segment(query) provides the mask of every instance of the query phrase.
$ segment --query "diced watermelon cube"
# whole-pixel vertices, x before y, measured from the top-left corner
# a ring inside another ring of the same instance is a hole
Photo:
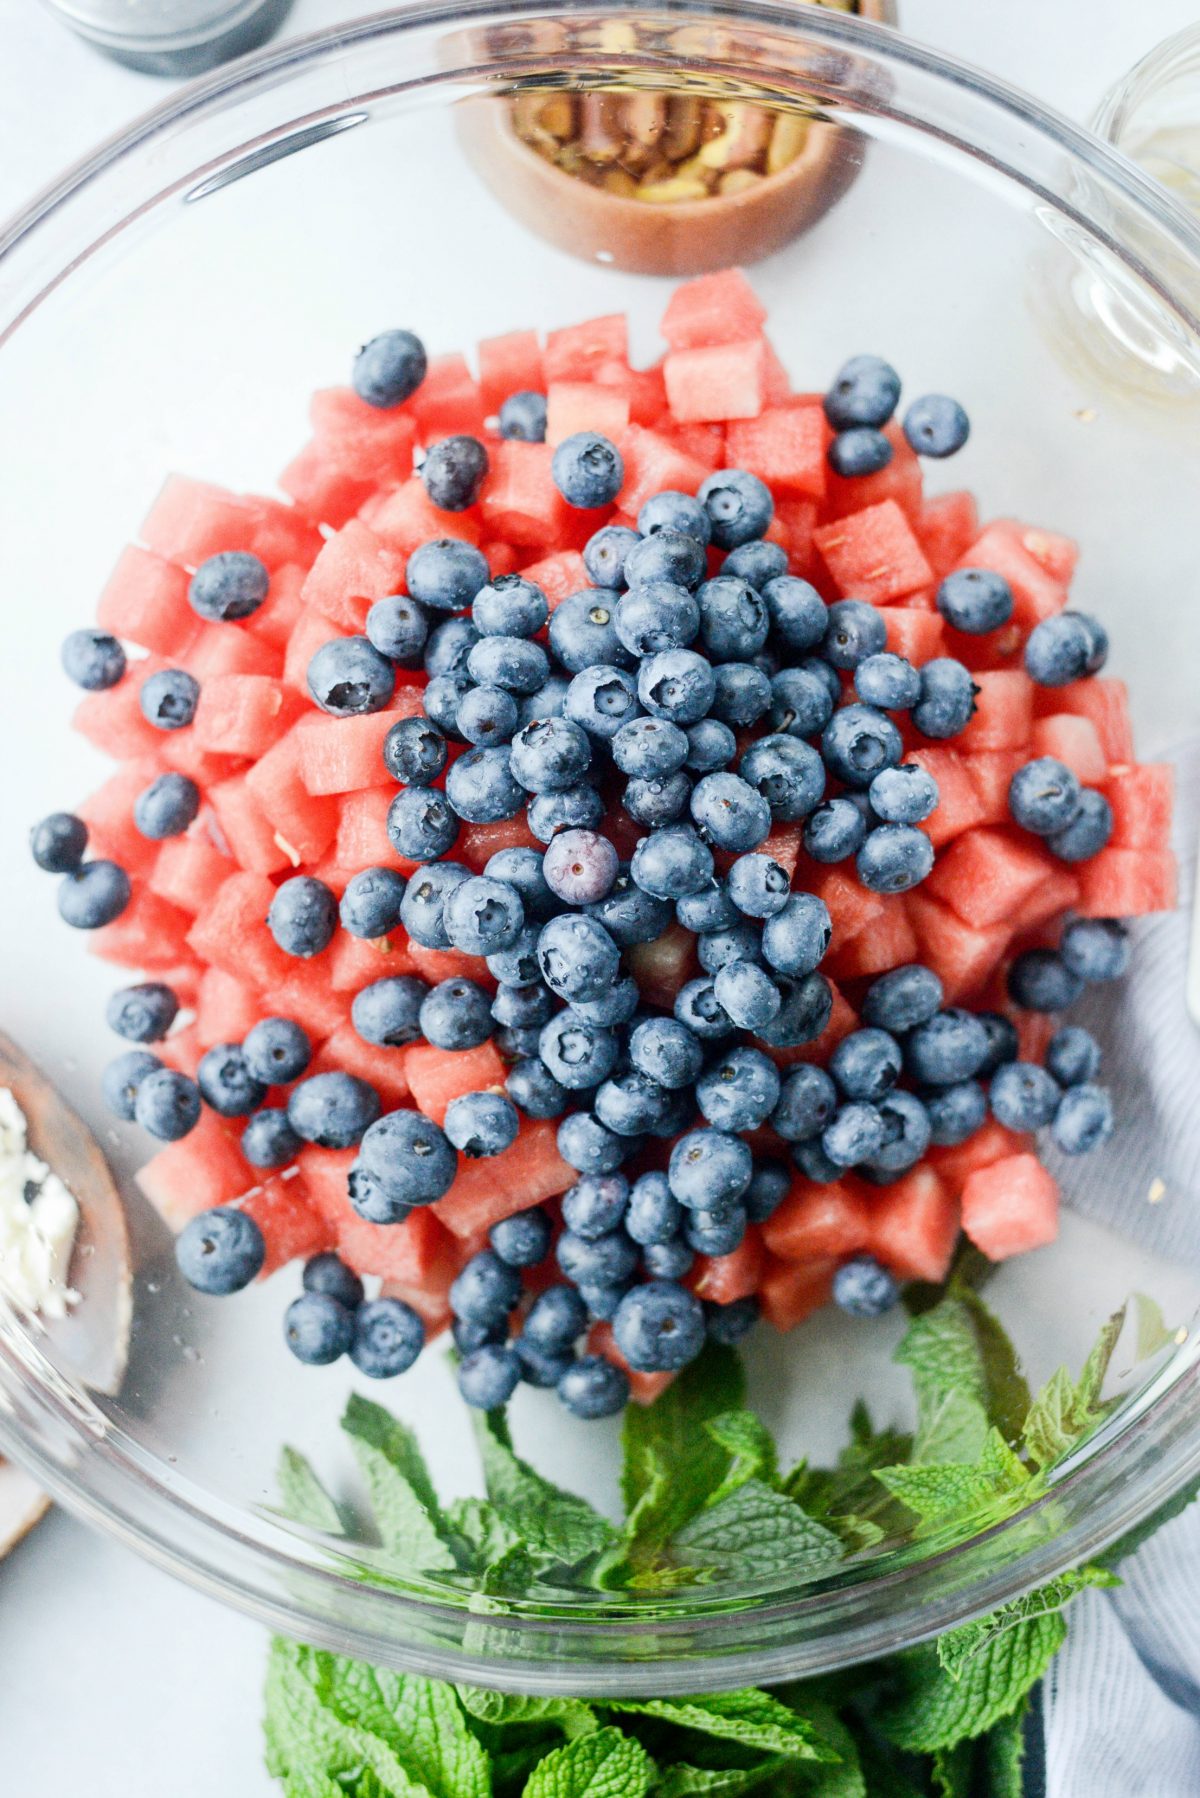
[[[1069,587],[1079,556],[1079,545],[1077,541],[1065,535],[1034,526],[1027,526],[1015,520],[1000,521],[1012,525],[1022,547],[1051,578],[1065,587]]]
[[[356,513],[373,491],[372,483],[353,477],[331,460],[325,447],[313,440],[296,455],[279,476],[279,486],[291,497],[299,511],[312,521],[338,530]]]
[[[520,573],[542,589],[552,610],[564,599],[590,585],[590,578],[579,550],[558,551],[520,569]]]
[[[590,381],[554,381],[548,386],[546,442],[554,447],[576,432],[587,430],[595,431],[615,442],[629,425],[629,397],[614,387],[604,387]]]
[[[811,578],[816,569],[817,559],[814,538],[818,514],[817,503],[811,500],[782,497],[776,503],[775,516],[766,535],[768,540],[778,541],[787,553],[789,572],[802,578]]]
[[[883,909],[866,927],[840,946],[829,958],[830,970],[841,980],[875,975],[909,963],[917,958],[918,948],[903,896],[884,895]]]
[[[295,696],[272,676],[252,674],[230,674],[211,678],[202,685],[193,725],[193,736],[204,750],[255,758],[265,752],[287,728],[296,708]]]
[[[661,364],[647,369],[632,369],[624,361],[613,360],[597,365],[592,379],[600,386],[612,387],[624,395],[629,404],[629,419],[638,424],[652,424],[660,418],[666,409],[665,384]]]
[[[415,866],[398,858],[387,835],[386,822],[389,807],[394,796],[394,788],[371,787],[320,802],[332,804],[337,810],[337,822],[333,853],[338,865],[356,869],[380,865],[393,866],[410,873]]]
[[[949,904],[966,923],[981,929],[1011,918],[1047,876],[1047,860],[1040,846],[1026,837],[994,827],[980,827],[961,835],[938,859],[925,884],[925,890]]]
[[[773,488],[818,500],[824,498],[827,473],[826,453],[831,434],[820,406],[767,408],[757,419],[731,422],[725,437],[729,465],[753,470]]]
[[[230,1124],[206,1108],[196,1126],[186,1137],[159,1150],[135,1175],[136,1183],[164,1222],[178,1233],[194,1216],[240,1197],[258,1177],[245,1162]]]
[[[905,758],[926,770],[937,783],[939,795],[937,807],[922,826],[937,848],[980,822],[984,811],[979,794],[970,774],[970,761],[951,748],[920,747]]]
[[[499,540],[481,545],[481,552],[487,562],[490,578],[496,580],[506,575],[518,572],[522,556],[510,545]]]
[[[1174,779],[1174,768],[1168,763],[1123,764],[1112,767],[1100,785],[1114,814],[1110,846],[1131,849],[1167,850],[1170,841]]]
[[[286,684],[298,692],[306,699],[310,698],[307,680],[308,668],[313,656],[325,643],[354,633],[336,626],[321,613],[303,609],[288,640],[283,669],[283,678]]]
[[[201,827],[194,832],[164,841],[159,849],[148,879],[149,890],[195,916],[208,905],[225,879],[235,871],[233,863],[210,840]]]
[[[788,875],[790,880],[794,877],[799,860],[802,840],[802,830],[800,825],[775,823],[759,848],[759,852],[773,859]]]
[[[555,1122],[547,1120],[523,1120],[517,1140],[499,1155],[474,1162],[460,1158],[458,1175],[448,1194],[432,1208],[439,1220],[458,1237],[469,1236],[506,1216],[564,1192],[579,1177],[557,1152]]]
[[[1091,917],[1129,917],[1174,910],[1177,904],[1177,875],[1175,859],[1170,851],[1108,847],[1089,860],[1077,865],[1080,893],[1076,908],[1081,915]]]
[[[360,521],[354,518],[325,543],[308,574],[302,592],[303,602],[336,624],[352,631],[360,631],[372,602],[400,590],[405,558]]]
[[[366,1042],[359,1036],[351,1022],[340,1024],[322,1046],[312,1064],[311,1072],[343,1072],[366,1081],[377,1093],[385,1110],[405,1105],[411,1097],[405,1071],[403,1051]]]
[[[335,1245],[334,1233],[321,1213],[308,1202],[303,1177],[295,1167],[280,1174],[269,1175],[247,1193],[239,1208],[257,1223],[263,1236],[266,1252],[260,1278],[266,1278],[296,1259],[306,1259]]]
[[[923,501],[921,462],[908,444],[898,423],[894,421],[884,427],[884,434],[893,447],[892,459],[884,468],[869,476],[845,477],[830,473],[826,495],[826,510],[830,518],[837,519],[888,500],[894,500],[910,521],[915,522],[920,513]]]
[[[200,980],[196,999],[194,1027],[198,1041],[206,1047],[219,1043],[241,1042],[261,1016],[261,1005],[257,992],[223,969],[215,966],[206,968]]]
[[[478,544],[481,534],[480,522],[475,511],[449,512],[435,506],[429,499],[423,483],[417,475],[397,487],[383,491],[362,508],[361,519],[390,550],[406,559],[424,542],[442,538],[452,538]],[[489,451],[494,463],[495,448]]]
[[[313,1207],[320,1212],[335,1233],[339,1254],[360,1274],[377,1276],[423,1291],[436,1283],[447,1289],[453,1274],[443,1278],[452,1245],[428,1206],[417,1209],[401,1224],[383,1226],[372,1224],[359,1217],[350,1205],[347,1187],[348,1174],[357,1150],[334,1151],[309,1146],[302,1150],[297,1160]]]
[[[364,402],[351,387],[317,390],[310,404],[310,416],[316,441],[336,466],[357,480],[389,485],[405,479],[411,474],[416,427],[412,416],[400,408],[379,408]]]
[[[168,476],[140,529],[141,541],[160,555],[193,568],[211,555],[228,550],[252,550],[256,518],[253,507],[243,498],[214,485],[174,474]]]
[[[695,936],[677,923],[671,922],[659,937],[650,942],[636,944],[626,952],[629,967],[637,982],[644,998],[655,1004],[669,1008],[678,992],[699,971],[695,956]]]
[[[114,921],[90,934],[89,947],[95,955],[125,967],[155,971],[188,958],[188,933],[193,920],[186,912],[163,899],[139,882],[135,882],[130,903]]]
[[[919,668],[929,661],[946,653],[946,635],[942,619],[937,613],[897,606],[888,606],[882,611],[887,631],[886,648],[889,652],[903,657]]]
[[[851,1178],[819,1186],[797,1176],[786,1199],[762,1227],[763,1241],[772,1254],[784,1260],[809,1262],[831,1257],[848,1257],[866,1246],[871,1236],[872,1207],[859,1184]]]
[[[970,926],[951,907],[917,888],[907,896],[908,911],[921,951],[920,958],[934,969],[942,979],[947,1003],[954,1003],[978,991],[996,968],[1010,940],[1011,932],[1008,923],[999,923],[985,928]]]
[[[490,469],[479,504],[487,532],[516,545],[543,548],[559,538],[566,525],[567,504],[551,479],[552,446],[545,444],[505,441],[489,447]]]
[[[293,856],[280,840],[276,829],[244,775],[239,775],[210,787],[208,797],[223,841],[235,861],[244,869],[263,874],[269,874],[298,863],[302,858],[297,854]]]
[[[759,1297],[763,1318],[781,1332],[790,1331],[830,1300],[838,1262],[834,1258],[801,1264],[783,1261],[770,1262],[760,1283]]]
[[[1025,750],[975,751],[963,759],[962,765],[976,792],[979,803],[978,823],[990,825],[1011,823],[1008,795],[1012,777],[1028,757]]]
[[[922,1165],[881,1191],[873,1202],[870,1241],[871,1252],[898,1278],[941,1282],[949,1270],[959,1230],[960,1212],[957,1200],[948,1193],[938,1174],[929,1165]]]
[[[179,566],[139,546],[129,546],[123,551],[99,598],[96,621],[100,628],[156,654],[175,660],[185,656],[200,627],[200,620],[187,601],[188,575]]]
[[[203,688],[210,680],[227,675],[275,675],[281,672],[283,657],[278,647],[244,626],[220,623],[203,626],[189,653],[188,667]]]
[[[1034,1154],[1020,1154],[995,1161],[969,1174],[962,1191],[962,1222],[965,1233],[991,1260],[997,1261],[1047,1245],[1057,1238],[1059,1194],[1056,1181]]]
[[[451,435],[464,434],[481,437],[484,429],[485,409],[480,389],[461,353],[451,353],[430,359],[425,378],[408,404],[416,420],[422,443],[427,445]]]
[[[481,341],[478,346],[481,394],[485,411],[489,416],[498,413],[505,399],[518,392],[544,392],[545,380],[539,334],[534,330],[518,330]]]
[[[1015,910],[1007,920],[1014,933],[1033,930],[1060,917],[1075,906],[1079,896],[1080,884],[1075,872],[1061,864],[1052,864],[1047,857],[1042,881]]]
[[[850,941],[882,915],[884,908],[883,896],[870,891],[861,884],[853,873],[843,866],[812,864],[805,862],[800,885],[820,898],[828,909],[833,926],[832,949]]]
[[[328,976],[329,950],[320,955],[306,962],[288,958],[291,964],[286,977],[263,990],[263,1005],[269,1013],[292,1018],[304,1028],[313,1041],[330,1038],[346,1021],[349,1009],[348,996],[330,991]]]
[[[760,1232],[752,1225],[735,1251],[719,1257],[698,1256],[685,1283],[699,1299],[721,1304],[729,1304],[756,1292],[766,1262]]]
[[[133,874],[150,870],[155,863],[159,848],[138,830],[133,818],[133,805],[140,792],[153,781],[160,770],[154,759],[145,758],[123,764],[75,810],[89,830],[88,852],[92,856],[111,859]]]
[[[667,489],[695,493],[711,471],[711,466],[683,449],[662,432],[631,425],[618,445],[624,461],[625,479],[617,503],[623,512],[635,518],[645,501],[656,493]]]
[[[979,534],[978,513],[974,496],[966,490],[958,490],[925,499],[916,521],[916,533],[936,579],[940,579],[953,568]]]
[[[1013,621],[1027,632],[1043,620],[1062,610],[1067,600],[1067,586],[1052,577],[1021,542],[1023,528],[1008,520],[999,520],[987,526],[979,537],[965,550],[958,563],[959,567],[988,569],[1004,577],[1012,588],[1014,601]]]
[[[889,498],[846,515],[814,531],[815,543],[839,594],[882,605],[930,584],[933,575],[909,522],[896,500]]]
[[[298,769],[306,790],[312,795],[343,794],[366,787],[395,785],[382,760],[382,745],[388,733],[399,718],[422,715],[422,692],[416,685],[397,688],[396,702],[390,710],[343,718],[313,714],[303,720],[298,736]]]
[[[586,1339],[587,1353],[602,1356],[624,1371],[629,1382],[630,1396],[635,1403],[646,1405],[651,1403],[672,1384],[676,1376],[673,1372],[663,1371],[653,1373],[631,1368],[617,1346],[609,1322],[599,1321],[591,1326]]]
[[[294,866],[319,860],[333,840],[340,821],[339,802],[334,796],[310,795],[300,774],[300,757],[306,718],[281,738],[250,769],[244,778],[287,862]],[[366,866],[365,861],[349,865]]]
[[[194,1024],[174,1029],[165,1040],[156,1046],[156,1052],[160,1060],[168,1067],[194,1077],[205,1046],[201,1041],[196,1028]]]
[[[674,351],[746,340],[759,335],[768,314],[741,269],[731,268],[685,281],[674,290],[660,324],[661,334]]]
[[[1026,746],[1032,728],[1034,684],[1023,669],[980,671],[973,676],[977,690],[975,715],[956,739],[957,745],[970,751],[1016,749]]]
[[[1118,679],[1103,677],[1087,677],[1062,687],[1038,689],[1033,700],[1039,717],[1061,712],[1089,718],[1095,727],[1109,764],[1126,764],[1134,761],[1134,747],[1126,684]]]
[[[470,1050],[444,1051],[428,1043],[415,1043],[404,1051],[405,1073],[415,1106],[439,1124],[443,1124],[448,1106],[457,1097],[503,1086],[507,1069],[495,1045],[490,1041]]]
[[[548,334],[543,357],[545,382],[588,380],[600,365],[614,361],[628,362],[628,328],[625,314],[612,314],[554,330]]]
[[[77,704],[72,716],[72,726],[97,749],[116,760],[158,756],[164,734],[150,724],[141,711],[139,695],[143,680],[163,665],[147,658],[145,663],[134,663],[116,686],[103,691],[85,692]]]
[[[1010,1131],[991,1118],[974,1135],[959,1145],[933,1148],[930,1158],[949,1192],[957,1196],[972,1172],[1006,1158],[1025,1153],[1033,1148],[1034,1139],[1031,1135]]]
[[[329,982],[331,991],[338,993],[355,993],[376,980],[413,973],[414,968],[408,953],[407,938],[400,928],[390,936],[366,940],[357,938],[344,931],[337,933],[329,948]]]
[[[541,852],[543,847],[528,828],[524,810],[511,818],[493,823],[464,825],[455,848],[455,857],[477,872],[481,872],[491,856],[506,848],[515,847],[534,848]]]
[[[672,351],[664,361],[664,376],[669,405],[675,418],[683,423],[757,418],[765,404],[765,348],[761,335],[747,341]]]
[[[442,950],[429,948],[411,939],[406,946],[406,952],[416,974],[434,986],[444,980],[462,977],[471,980],[491,991],[495,990],[496,982],[489,972],[484,959],[455,949]]]
[[[247,623],[247,629],[254,635],[262,638],[283,653],[302,612],[301,592],[307,572],[306,566],[288,562],[272,573],[267,598]]]
[[[189,948],[198,960],[222,968],[236,978],[248,980],[261,989],[287,978],[294,963],[275,943],[265,920],[276,889],[272,882],[263,875],[240,871],[230,875],[201,915],[192,923],[187,939]]]

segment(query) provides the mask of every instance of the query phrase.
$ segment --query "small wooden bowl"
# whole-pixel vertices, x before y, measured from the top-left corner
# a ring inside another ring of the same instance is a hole
[[[547,161],[519,137],[513,123],[511,96],[479,95],[463,102],[456,113],[460,140],[475,169],[502,205],[528,230],[574,255],[629,272],[680,277],[761,261],[817,222],[847,190],[862,166],[864,143],[860,136],[828,121],[811,123],[802,152],[791,164],[743,192],[661,205],[613,194],[586,182]],[[859,16],[881,23],[895,23],[895,0],[859,0]]]

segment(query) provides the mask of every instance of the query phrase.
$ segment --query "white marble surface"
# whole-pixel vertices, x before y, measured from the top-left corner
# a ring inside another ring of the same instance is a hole
[[[0,1788],[59,1798],[134,1798],[166,1792],[173,1798],[255,1798],[273,1791],[259,1760],[258,1718],[264,1639],[258,1628],[184,1588],[112,1542],[56,1512],[0,1569]],[[1085,118],[1104,89],[1158,39],[1194,21],[1192,0],[1146,0],[1138,7],[1096,6],[1093,0],[1007,0],[1003,7],[976,0],[900,0],[911,33],[1019,83],[1077,117]],[[0,217],[16,209],[65,165],[165,95],[166,85],[109,64],[71,36],[33,0],[0,0]],[[288,29],[314,30],[356,10],[331,0],[298,0]]]

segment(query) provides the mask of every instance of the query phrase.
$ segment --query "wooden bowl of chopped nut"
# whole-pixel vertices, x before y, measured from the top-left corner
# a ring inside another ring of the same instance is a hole
[[[846,190],[862,166],[863,138],[819,116],[815,104],[781,94],[765,98],[629,82],[588,86],[529,85],[513,95],[472,97],[459,110],[460,137],[477,170],[502,204],[527,228],[573,254],[631,272],[682,277],[762,259],[817,222]],[[895,23],[894,0],[818,0],[877,22]]]

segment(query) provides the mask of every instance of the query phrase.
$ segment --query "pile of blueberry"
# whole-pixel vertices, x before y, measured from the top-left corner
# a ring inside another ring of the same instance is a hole
[[[540,1207],[500,1222],[450,1291],[463,1396],[490,1409],[523,1381],[557,1389],[570,1411],[589,1418],[619,1410],[629,1392],[623,1371],[574,1347],[591,1320],[607,1320],[628,1366],[648,1373],[682,1368],[709,1335],[732,1341],[753,1323],[757,1304],[703,1305],[682,1283],[696,1255],[726,1256],[789,1192],[789,1168],[754,1157],[744,1135],[770,1123],[807,1180],[895,1181],[935,1146],[963,1142],[992,1116],[1017,1131],[1047,1126],[1066,1153],[1090,1150],[1113,1128],[1094,1039],[1071,1025],[1054,1035],[1044,1065],[1019,1061],[1016,1029],[1003,1014],[946,1008],[937,974],[920,964],[894,970],[869,987],[857,1028],[821,1067],[800,1063],[783,1077],[766,1050],[815,1042],[830,1019],[833,993],[819,966],[832,937],[829,911],[769,853],[773,826],[800,823],[805,851],[817,863],[850,862],[867,889],[902,894],[931,872],[934,848],[921,826],[939,802],[935,779],[905,758],[898,713],[925,739],[953,740],[972,718],[977,690],[965,665],[947,656],[918,667],[888,651],[880,610],[853,598],[829,605],[765,536],[774,512],[770,489],[751,472],[714,472],[695,495],[663,491],[644,504],[635,528],[604,526],[583,551],[592,585],[551,610],[541,588],[517,574],[492,580],[481,552],[458,539],[427,542],[408,560],[405,594],[377,602],[362,634],[326,643],[307,670],[314,703],[337,718],[385,709],[401,667],[425,670],[424,715],[393,724],[382,755],[399,788],[387,815],[390,842],[420,873],[368,867],[337,896],[309,874],[281,882],[266,921],[279,948],[302,959],[321,953],[339,929],[373,940],[401,926],[417,944],[484,957],[497,993],[460,976],[433,986],[408,975],[375,981],[354,998],[352,1024],[370,1044],[468,1050],[493,1037],[511,1065],[503,1089],[456,1098],[442,1127],[411,1108],[384,1113],[371,1085],[341,1071],[306,1075],[312,1048],[298,1024],[275,1017],[203,1056],[194,1082],[138,1048],[114,1062],[105,1083],[111,1108],[167,1141],[187,1134],[204,1104],[244,1119],[243,1151],[254,1168],[283,1167],[304,1143],[359,1150],[348,1181],[352,1206],[373,1224],[396,1224],[449,1191],[459,1158],[501,1154],[526,1116],[558,1119],[558,1150],[580,1178],[562,1200],[562,1233]],[[397,1299],[364,1302],[360,1282],[330,1256],[319,1256],[288,1314],[287,1340],[302,1361],[327,1362],[347,1351],[366,1374],[401,1372],[420,1352],[421,1320]],[[1009,993],[1018,1005],[1054,1012],[1126,967],[1129,941],[1119,922],[1075,920],[1056,951],[1033,950],[1012,964]],[[1012,780],[1012,817],[1069,861],[1096,853],[1112,829],[1106,803],[1060,764],[1041,757]],[[827,399],[833,468],[848,476],[882,467],[900,380],[879,358],[857,357],[841,371]],[[179,1239],[180,1267],[203,1291],[236,1291],[262,1266],[262,1236],[246,1214],[227,1208],[196,1218]],[[89,928],[119,912],[100,900],[122,870],[83,862],[84,826],[61,813],[34,829],[39,865],[65,874],[62,915]],[[1033,679],[1054,686],[1098,670],[1107,651],[1103,630],[1083,614],[1062,614],[1031,633],[1025,663]],[[678,923],[695,934],[700,971],[666,1013],[646,1004],[622,957]],[[558,445],[552,478],[571,507],[609,504],[624,483],[621,454],[606,438],[585,431]],[[192,579],[192,604],[208,618],[244,618],[265,596],[265,571],[252,555],[221,554]],[[984,634],[1009,622],[1014,596],[999,574],[966,569],[942,581],[936,603],[956,630]],[[472,505],[488,470],[486,446],[460,436],[432,446],[420,469],[431,500],[449,511]],[[362,352],[355,385],[370,404],[393,405],[412,391],[415,338],[392,332]],[[176,1014],[171,989],[148,983],[115,996],[108,1020],[129,1041],[160,1041]],[[505,821],[523,810],[541,849],[504,848],[477,874],[453,857],[462,825]],[[908,409],[904,428],[917,450],[946,456],[967,439],[966,414],[934,395]],[[185,829],[197,812],[180,776],[161,776],[136,803],[136,823],[150,837]],[[834,1296],[848,1312],[874,1315],[896,1299],[892,1276],[865,1256],[840,1271]],[[186,728],[198,697],[191,675],[172,669],[144,683],[143,710],[161,729]],[[67,667],[86,687],[110,684],[124,666],[119,645],[87,631],[68,641]],[[525,1272],[554,1258],[563,1281],[538,1294],[509,1338]],[[543,436],[545,411],[521,394],[500,415],[509,436]],[[603,827],[617,805],[645,831],[625,863]],[[264,1107],[268,1088],[290,1087],[285,1106]]]

